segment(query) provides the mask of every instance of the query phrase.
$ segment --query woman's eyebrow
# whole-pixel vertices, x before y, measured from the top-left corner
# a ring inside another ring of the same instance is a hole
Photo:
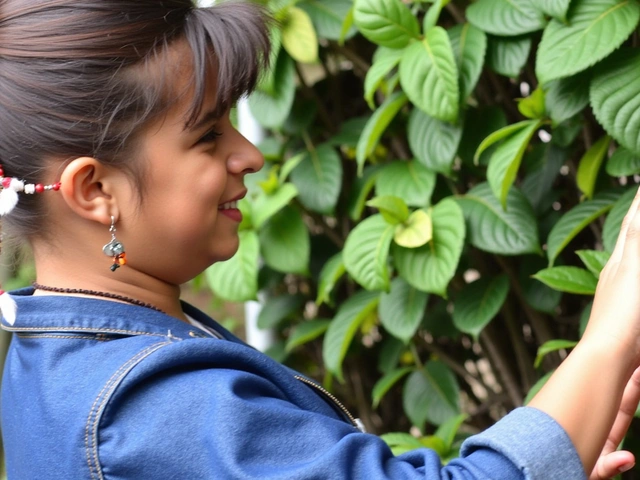
[[[199,130],[203,128],[207,125],[214,122],[214,121],[219,119],[220,115],[217,109],[213,109],[205,114],[196,122],[193,125],[185,124],[184,131],[194,132]]]

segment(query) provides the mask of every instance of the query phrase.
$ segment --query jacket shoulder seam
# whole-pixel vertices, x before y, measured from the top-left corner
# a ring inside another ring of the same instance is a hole
[[[154,344],[140,351],[121,366],[111,377],[105,384],[94,401],[89,413],[85,429],[85,450],[91,479],[105,480],[104,478],[100,464],[98,449],[98,426],[102,415],[111,396],[127,374],[138,364],[156,351],[165,346],[170,345],[173,341],[163,341]]]

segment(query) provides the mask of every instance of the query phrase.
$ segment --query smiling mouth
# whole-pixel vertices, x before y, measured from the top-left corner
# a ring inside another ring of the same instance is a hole
[[[228,202],[218,207],[218,210],[233,210],[238,209],[238,201],[231,201],[233,202]]]

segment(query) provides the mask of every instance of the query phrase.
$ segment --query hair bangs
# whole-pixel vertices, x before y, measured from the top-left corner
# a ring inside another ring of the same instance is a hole
[[[189,14],[186,20],[184,35],[193,53],[193,101],[187,117],[187,126],[191,126],[201,114],[207,89],[215,84],[216,96],[215,112],[219,117],[230,108],[243,96],[252,92],[255,88],[262,72],[268,68],[271,48],[269,30],[272,20],[266,10],[258,5],[229,1],[207,8],[194,9]],[[212,71],[215,72],[215,79],[210,77]]]

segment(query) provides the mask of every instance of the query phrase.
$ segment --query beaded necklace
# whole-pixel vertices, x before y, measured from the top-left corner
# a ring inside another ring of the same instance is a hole
[[[31,285],[37,290],[59,293],[74,294],[78,294],[90,296],[100,297],[117,300],[134,305],[151,309],[161,313],[167,313],[152,304],[143,302],[139,300],[124,296],[107,292],[97,291],[85,289],[78,289],[54,287],[42,285],[36,282]]]

